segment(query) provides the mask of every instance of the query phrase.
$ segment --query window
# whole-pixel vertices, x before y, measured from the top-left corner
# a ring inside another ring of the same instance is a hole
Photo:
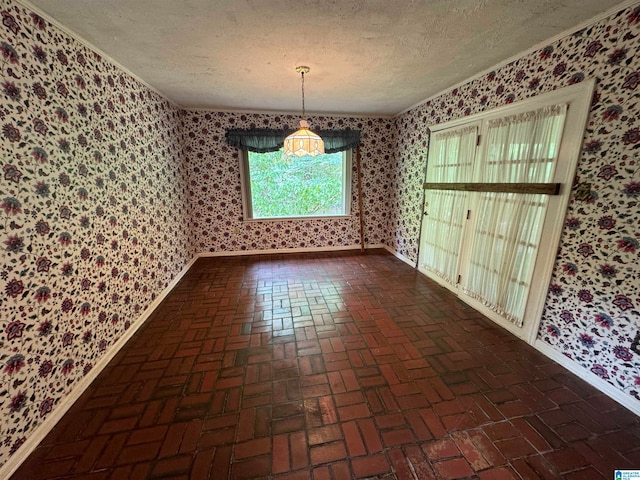
[[[244,151],[242,157],[243,210],[245,219],[257,219],[327,217],[348,215],[350,211],[351,187],[351,150],[313,157],[307,156],[303,157],[285,156],[282,149],[275,152],[263,153]]]

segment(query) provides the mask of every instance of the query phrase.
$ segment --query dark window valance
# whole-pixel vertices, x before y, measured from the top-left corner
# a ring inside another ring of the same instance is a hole
[[[334,153],[357,148],[360,144],[360,130],[343,129],[345,130],[322,130],[315,132],[323,139],[325,146],[325,153]]]
[[[227,142],[230,146],[245,150],[261,153],[271,152],[276,151],[283,147],[284,140],[290,132],[289,130],[259,129],[228,129],[225,136]]]
[[[283,147],[286,136],[296,130],[259,129],[228,129],[225,136],[228,144],[239,149],[251,151],[259,153],[263,153],[276,151]],[[318,131],[312,130],[323,139],[325,146],[325,153],[334,153],[358,147],[360,144],[360,130],[343,129],[345,130],[322,130]]]

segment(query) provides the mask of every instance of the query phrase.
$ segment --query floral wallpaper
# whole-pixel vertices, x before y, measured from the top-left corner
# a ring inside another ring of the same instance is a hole
[[[255,114],[191,111],[185,115],[186,152],[188,167],[190,201],[193,208],[193,230],[199,252],[241,251],[319,247],[351,246],[360,244],[360,220],[358,209],[355,157],[352,166],[352,217],[346,218],[276,221],[259,221],[243,222],[239,150],[226,145],[225,134],[228,128],[284,128],[296,126],[299,118],[292,115]],[[393,162],[395,135],[394,119],[377,118],[312,117],[308,120],[313,129],[357,129],[361,131],[361,160],[365,244],[388,244],[388,216],[391,208],[390,199],[391,180],[389,170]]]
[[[185,172],[182,162],[182,113],[140,83],[31,12],[9,0],[0,0],[0,214],[0,463],[4,463],[122,335],[196,253],[188,235],[188,209]]]
[[[610,17],[416,107],[397,119],[397,164],[393,167],[392,204],[390,223],[393,248],[406,257],[416,261],[421,207],[421,186],[428,149],[427,126],[494,108],[590,78],[598,79],[570,204],[538,337],[578,364],[594,373],[631,397],[640,400],[640,337],[636,337],[640,328],[640,98],[640,6],[625,9]]]
[[[14,1],[0,0],[0,169],[0,412],[0,465],[12,455],[197,253],[359,245],[359,223],[355,168],[352,185],[352,217],[341,219],[243,222],[238,151],[225,145],[226,128],[280,128],[297,125],[297,116],[179,110],[126,73]],[[640,146],[640,60],[637,53],[640,28],[640,7],[628,9],[431,100],[394,119],[377,118],[311,117],[312,128],[352,128],[361,130],[365,241],[369,244],[386,244],[411,261],[417,259],[424,172],[428,149],[428,126],[516,101],[592,77],[599,79],[578,173],[538,338],[634,398],[640,396],[640,284],[639,152]]]

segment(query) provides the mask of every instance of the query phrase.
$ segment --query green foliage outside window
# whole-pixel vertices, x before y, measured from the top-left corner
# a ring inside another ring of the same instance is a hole
[[[343,179],[344,175],[343,161],[343,153],[326,154],[313,157],[289,157],[280,152],[261,153],[249,152],[249,171],[252,202],[253,218],[342,215],[346,213],[344,209]]]

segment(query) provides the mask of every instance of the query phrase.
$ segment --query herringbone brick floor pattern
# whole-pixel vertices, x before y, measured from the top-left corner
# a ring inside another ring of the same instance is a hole
[[[364,254],[350,252],[201,259],[16,473],[15,479],[311,479],[315,480],[372,479],[572,479],[613,478],[614,469],[640,468],[640,422],[636,416],[502,329],[385,251],[371,251]]]

